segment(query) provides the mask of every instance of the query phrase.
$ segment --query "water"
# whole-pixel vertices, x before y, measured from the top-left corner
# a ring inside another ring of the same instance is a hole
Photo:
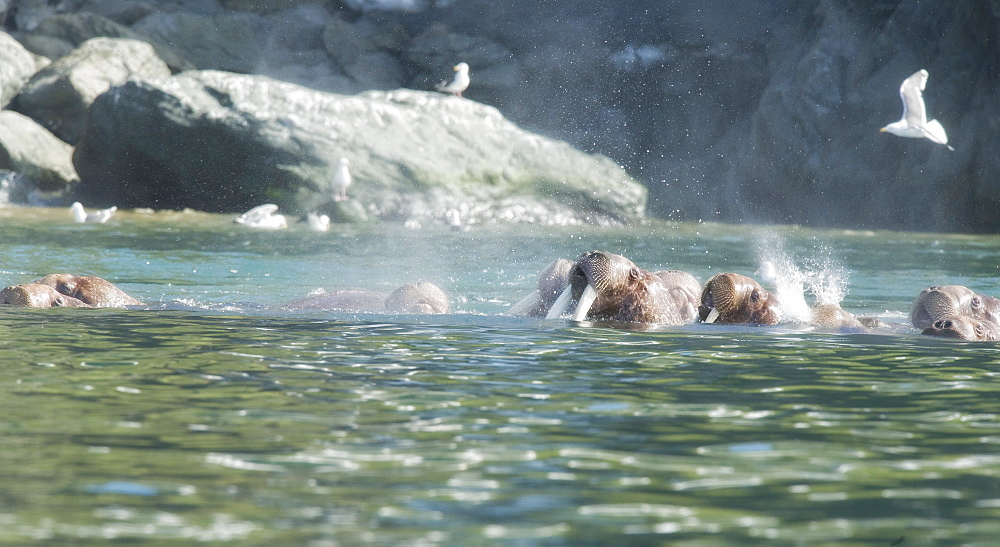
[[[121,213],[107,226],[72,226],[67,210],[0,208],[0,283],[14,284],[59,271],[102,275],[151,305],[146,310],[0,309],[0,473],[0,543],[213,540],[263,544],[530,544],[629,543],[859,545],[993,544],[1000,533],[999,346],[923,337],[907,325],[911,300],[929,284],[954,283],[995,295],[1000,237],[805,230],[800,228],[655,223],[631,228],[476,227],[463,233],[441,227],[339,226],[329,233],[250,231],[219,215]],[[572,258],[591,248],[621,253],[648,269],[681,268],[704,280],[720,270],[752,274],[764,260],[789,259],[777,273],[821,281],[806,302],[841,291],[846,310],[883,319],[891,328],[877,335],[818,332],[794,322],[776,327],[693,326],[649,328],[503,317],[500,313],[532,289],[537,272],[554,257]],[[279,307],[320,287],[387,290],[416,279],[436,282],[452,296],[453,314],[429,317],[339,312],[296,312]]]

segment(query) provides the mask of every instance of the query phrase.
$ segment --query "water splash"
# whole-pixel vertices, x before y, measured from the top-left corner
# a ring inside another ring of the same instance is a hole
[[[809,303],[805,300],[807,292],[812,295],[816,304],[839,304],[846,295],[849,276],[845,268],[830,256],[830,250],[824,246],[817,247],[819,254],[799,260],[786,251],[782,240],[776,236],[769,236],[759,241],[757,254],[760,266],[756,274],[766,284],[771,285],[781,304],[783,320],[795,322],[808,322],[811,316]]]

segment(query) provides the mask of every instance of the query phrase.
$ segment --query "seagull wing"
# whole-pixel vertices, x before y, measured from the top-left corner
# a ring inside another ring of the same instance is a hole
[[[903,118],[912,128],[923,128],[926,123],[926,114],[924,101],[922,97],[922,92],[925,88],[928,77],[928,72],[922,69],[904,80],[900,87],[900,94],[903,104]]]
[[[278,206],[273,204],[265,204],[253,208],[246,212],[237,219],[238,222],[249,224],[255,224],[260,222],[269,217],[278,210]]]

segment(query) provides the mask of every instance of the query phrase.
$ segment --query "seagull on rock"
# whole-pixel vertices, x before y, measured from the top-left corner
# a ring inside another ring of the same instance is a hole
[[[70,208],[75,222],[80,223],[95,223],[102,224],[107,222],[114,214],[117,210],[116,206],[101,210],[90,212],[86,212],[83,206],[80,202],[74,202]]]
[[[346,157],[342,157],[334,174],[331,185],[333,192],[333,197],[334,201],[339,202],[348,200],[346,193],[347,188],[351,185],[352,179],[349,168],[349,161]]]
[[[922,69],[904,80],[900,87],[900,94],[903,104],[902,118],[898,121],[887,125],[879,130],[883,132],[887,132],[901,137],[918,138],[926,138],[934,142],[946,146],[950,151],[955,149],[948,145],[948,138],[943,126],[935,119],[928,122],[922,92],[925,88],[929,75],[928,71]]]
[[[470,83],[469,72],[469,67],[466,63],[462,62],[452,67],[456,74],[451,82],[442,82],[436,86],[438,91],[449,93],[462,98],[462,92],[467,89]]]
[[[287,221],[284,215],[275,214],[279,206],[272,204],[264,204],[251,209],[235,219],[234,222],[254,228],[263,229],[283,229],[287,228]]]

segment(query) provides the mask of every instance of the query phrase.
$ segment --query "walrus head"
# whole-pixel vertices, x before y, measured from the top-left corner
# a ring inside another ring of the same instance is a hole
[[[385,301],[385,306],[387,311],[420,314],[429,314],[448,313],[450,308],[447,296],[438,286],[428,282],[419,282],[415,284],[408,283],[395,290]]]
[[[780,321],[780,311],[776,297],[761,287],[761,285],[751,278],[736,273],[721,273],[712,277],[703,288],[698,311],[701,321],[708,323],[775,324]]]
[[[552,305],[545,318],[557,318],[568,308],[572,300],[577,300],[577,306],[573,316],[573,320],[580,321],[588,317],[609,319],[615,314],[612,308],[619,304],[633,286],[646,276],[653,277],[623,256],[601,251],[591,251],[581,255],[571,267],[568,276],[569,284]]]
[[[43,308],[48,307],[90,307],[85,303],[75,298],[63,294],[48,285],[32,283],[6,287],[0,291],[0,305]]]
[[[572,319],[578,321],[586,319],[622,322],[672,324],[683,324],[693,320],[693,306],[686,294],[690,292],[696,295],[700,288],[696,280],[686,272],[672,271],[652,273],[640,268],[623,256],[601,251],[591,251],[582,255],[571,267],[569,273],[569,284],[550,309],[547,318],[555,318],[562,314],[574,299],[578,302]]]
[[[506,313],[509,315],[526,316],[532,317],[545,315],[559,296],[569,284],[569,273],[574,263],[568,260],[560,258],[552,262],[541,271],[538,277],[536,289],[508,309]]]
[[[71,274],[62,273],[48,275],[34,281],[33,283],[46,285],[51,287],[60,293],[82,301],[89,306],[98,307],[123,307],[133,305],[142,305],[140,301],[132,297],[107,280],[94,276],[76,276]]]
[[[995,341],[1000,340],[1000,325],[988,320],[981,320],[961,315],[952,315],[939,318],[931,325],[923,330],[921,334],[954,338],[975,341]]]
[[[1000,300],[991,296],[981,295],[964,286],[958,285],[945,285],[943,286],[932,286],[922,291],[915,300],[911,315],[911,322],[914,327],[920,329],[928,328],[941,318],[948,316],[962,315],[977,319],[1000,323]]]

